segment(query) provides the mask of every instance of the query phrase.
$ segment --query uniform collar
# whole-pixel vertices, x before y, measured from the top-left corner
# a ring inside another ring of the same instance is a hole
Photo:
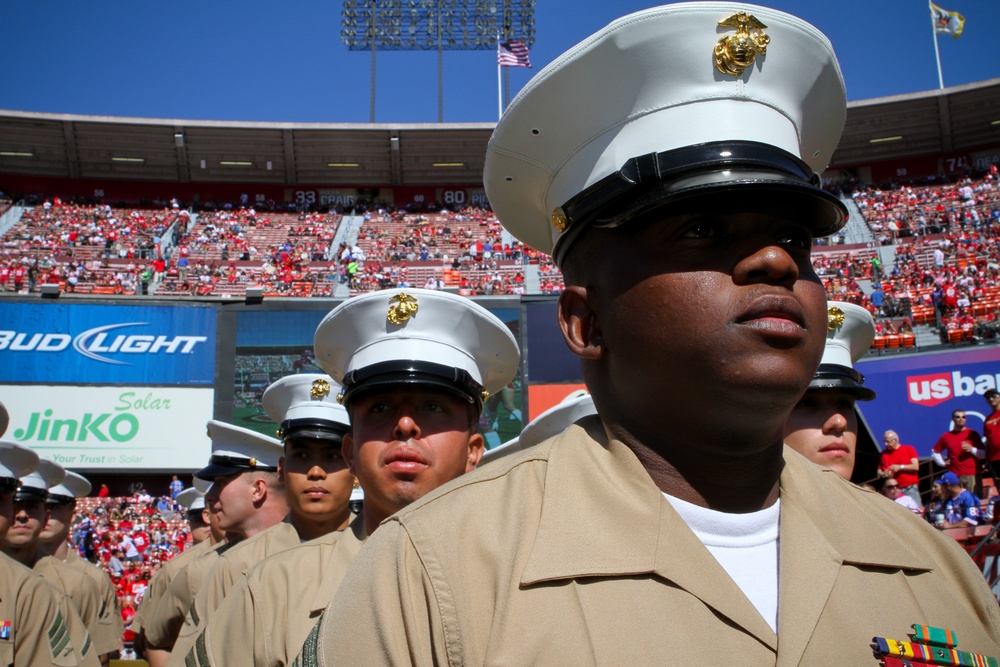
[[[547,461],[539,527],[519,583],[526,587],[553,580],[615,576],[656,575],[687,591],[776,651],[777,637],[757,611],[665,499],[629,447],[607,435],[598,417],[585,417],[556,438],[537,446]],[[914,553],[896,533],[900,530],[856,496],[861,492],[832,472],[826,472],[785,447],[785,464],[780,480],[781,505],[779,549],[781,601],[779,623],[783,635],[805,635],[799,650],[804,650],[808,637],[805,625],[818,617],[843,564],[922,570],[930,570],[934,564]],[[846,515],[858,517],[856,521],[844,521],[845,505],[851,506]],[[655,530],[637,530],[636,526],[652,526]],[[785,645],[782,650],[794,653],[794,646]]]

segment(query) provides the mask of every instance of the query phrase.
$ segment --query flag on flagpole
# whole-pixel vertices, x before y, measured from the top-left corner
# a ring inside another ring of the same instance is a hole
[[[931,2],[930,7],[936,33],[950,34],[957,39],[962,33],[964,26],[965,20],[964,16],[957,12],[945,10]]]
[[[522,40],[512,40],[506,43],[498,41],[498,48],[497,52],[498,66],[515,67],[531,67],[529,56],[529,49]]]

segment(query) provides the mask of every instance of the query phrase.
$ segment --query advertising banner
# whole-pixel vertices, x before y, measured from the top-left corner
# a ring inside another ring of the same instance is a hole
[[[957,409],[965,410],[968,416],[968,427],[982,434],[983,424],[990,411],[982,395],[989,389],[996,389],[1000,383],[1000,347],[993,346],[964,351],[955,351],[862,360],[856,368],[866,376],[865,384],[876,391],[877,397],[872,403],[858,403],[879,442],[887,429],[896,430],[902,443],[914,446],[921,457],[929,456],[932,448],[940,435],[951,428],[951,413]]]
[[[77,384],[122,384],[213,385],[215,365],[216,312],[214,308],[194,306],[89,305],[50,303],[0,303],[0,382],[12,383]]]
[[[10,425],[3,439],[34,449],[39,455],[76,470],[112,470],[155,469],[169,471],[200,468],[207,464],[212,446],[206,431],[206,422],[212,418],[214,390],[204,388],[146,387],[92,387],[0,385],[0,400],[10,412]]]

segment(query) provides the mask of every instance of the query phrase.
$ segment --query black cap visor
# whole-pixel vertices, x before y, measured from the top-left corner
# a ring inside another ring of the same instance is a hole
[[[278,467],[250,463],[251,459],[239,458],[221,455],[213,455],[210,459],[209,465],[196,472],[194,476],[201,479],[212,481],[219,477],[221,477],[254,471],[263,472],[276,472]]]
[[[478,411],[482,412],[484,397],[484,388],[465,370],[430,362],[409,360],[393,360],[375,364],[353,371],[343,378],[343,405],[348,406],[350,402],[373,391],[382,391],[401,386],[425,386],[447,391],[476,406]]]
[[[864,386],[864,376],[854,369],[836,364],[822,364],[817,371],[809,385],[809,390],[820,389],[834,389],[848,392],[858,400],[869,401],[876,398],[876,393],[871,389]]]
[[[838,232],[846,224],[847,209],[839,199],[819,187],[819,179],[806,164],[791,154],[772,146],[751,142],[715,142],[632,158],[617,172],[602,179],[574,197],[561,207],[566,227],[552,254],[560,266],[569,247],[584,229],[590,226],[608,228],[627,224],[662,207],[697,197],[717,195],[722,192],[770,194],[771,206],[795,204],[796,218],[805,222],[815,238]]]

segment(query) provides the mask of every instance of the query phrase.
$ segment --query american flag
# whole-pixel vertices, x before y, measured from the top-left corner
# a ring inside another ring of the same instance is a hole
[[[497,57],[499,66],[516,67],[531,67],[529,56],[529,49],[522,40],[512,40],[506,43],[498,41],[498,46]]]

